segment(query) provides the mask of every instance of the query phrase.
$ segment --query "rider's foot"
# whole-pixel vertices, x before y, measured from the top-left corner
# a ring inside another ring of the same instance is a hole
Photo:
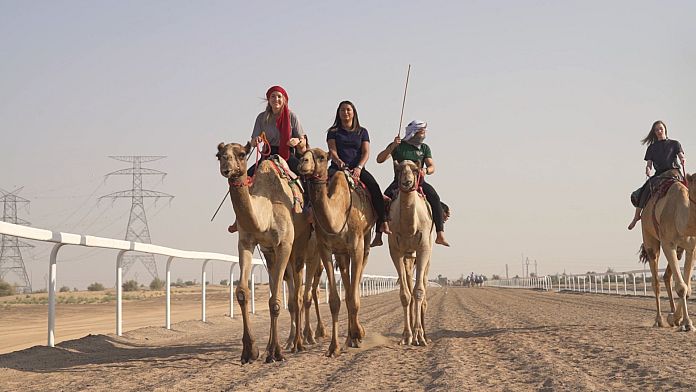
[[[380,232],[388,234],[392,234],[392,232],[389,227],[389,225],[387,221],[384,222],[383,221],[380,228]]]
[[[444,232],[437,232],[437,237],[436,235],[435,243],[438,244],[449,247],[450,245],[446,239],[444,237]]]
[[[230,233],[234,233],[238,231],[237,224],[236,220],[233,224],[228,227],[228,232]]]
[[[628,226],[628,230],[632,230],[640,219],[640,215],[639,217],[634,217],[634,218]]]
[[[375,247],[384,245],[383,244],[382,238],[382,234],[381,232],[377,232],[371,244],[370,243],[370,247]]]

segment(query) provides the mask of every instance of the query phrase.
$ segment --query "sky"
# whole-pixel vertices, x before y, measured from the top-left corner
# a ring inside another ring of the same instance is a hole
[[[213,222],[211,218],[227,189],[214,156],[218,142],[247,142],[257,114],[264,110],[264,93],[272,85],[282,85],[313,146],[325,147],[325,130],[332,124],[339,101],[351,99],[371,137],[371,156],[367,168],[385,188],[391,180],[392,167],[373,160],[398,132],[407,68],[411,67],[403,124],[417,118],[429,123],[427,141],[433,152],[437,172],[427,179],[453,211],[445,229],[451,247],[434,246],[429,275],[454,279],[472,272],[489,275],[521,275],[525,259],[541,274],[643,269],[635,254],[641,242],[640,230],[626,230],[633,213],[628,195],[644,182],[643,139],[658,118],[667,124],[669,137],[680,141],[686,154],[686,170],[693,171],[696,82],[696,6],[693,2],[621,1],[351,1],[244,2],[240,1],[0,1],[0,187],[31,201],[18,215],[38,228],[116,238],[125,237],[131,201],[97,198],[132,187],[129,176],[104,176],[129,164],[107,158],[114,155],[160,155],[168,157],[144,166],[168,173],[166,177],[146,176],[143,187],[176,196],[173,200],[146,200],[152,243],[182,249],[237,254],[237,237],[225,231],[235,217],[228,201]],[[115,251],[65,247],[58,258],[58,285],[82,288],[95,281],[109,285],[114,279]],[[36,243],[22,254],[35,289],[45,287],[50,245]],[[371,251],[366,274],[396,275],[386,246]],[[182,261],[173,268],[174,279],[200,279],[200,262]],[[214,282],[225,278],[226,265],[210,263]],[[130,275],[146,285],[150,279],[144,269],[134,266]],[[162,276],[165,258],[156,258]]]

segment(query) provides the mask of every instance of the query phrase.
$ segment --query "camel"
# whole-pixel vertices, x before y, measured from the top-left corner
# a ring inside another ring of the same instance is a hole
[[[333,357],[340,355],[341,349],[338,344],[338,315],[340,308],[340,300],[334,277],[334,271],[329,252],[334,253],[346,291],[345,298],[348,313],[348,334],[345,347],[359,347],[365,335],[365,331],[358,319],[360,304],[360,294],[359,290],[364,268],[367,263],[370,247],[371,228],[375,223],[376,217],[366,192],[351,189],[344,173],[338,172],[328,181],[328,153],[318,148],[314,148],[306,151],[300,160],[299,172],[308,179],[309,193],[314,215],[317,237],[320,243],[320,252],[330,287],[329,299],[332,318],[332,337],[326,356]]]
[[[686,175],[688,187],[679,182],[673,183],[662,198],[652,197],[643,210],[641,222],[643,241],[640,254],[642,261],[649,263],[652,276],[652,284],[655,297],[657,312],[654,327],[665,327],[669,325],[679,326],[681,331],[693,331],[694,327],[688,315],[686,299],[691,295],[691,281],[696,243],[696,199],[696,175]],[[660,248],[669,262],[664,275],[664,280],[670,301],[671,312],[666,323],[661,311],[660,298],[660,286],[658,274],[658,261]],[[686,252],[683,277],[678,261],[682,249]],[[679,299],[676,309],[672,291],[672,277],[675,281],[675,290]]]
[[[395,200],[391,203],[390,216],[392,232],[388,239],[390,255],[398,273],[400,286],[400,297],[404,313],[404,328],[400,344],[405,345],[413,344],[427,346],[427,341],[424,331],[424,321],[426,302],[427,273],[429,268],[432,250],[432,234],[434,225],[431,210],[425,198],[417,192],[420,166],[409,160],[405,160],[400,163],[395,163],[399,193]],[[412,288],[414,266],[416,271],[414,285]]]
[[[236,294],[243,318],[243,348],[241,359],[242,364],[257,360],[259,353],[252,336],[248,308],[250,293],[248,284],[254,247],[259,244],[267,262],[271,292],[269,300],[269,311],[271,318],[269,339],[266,351],[266,362],[271,362],[284,360],[278,337],[278,318],[281,307],[280,293],[282,280],[287,267],[291,269],[294,282],[300,282],[297,269],[298,260],[304,253],[310,234],[310,226],[305,217],[294,208],[295,196],[287,180],[280,175],[271,160],[264,160],[258,166],[253,180],[247,176],[246,158],[251,148],[249,143],[244,146],[234,143],[227,144],[219,143],[217,156],[222,176],[228,179],[230,187],[230,196],[237,219],[239,231],[238,249],[239,255],[240,279]],[[299,328],[301,318],[298,283],[295,287],[296,304],[290,309],[295,311],[296,329],[293,345],[293,351],[304,351]]]

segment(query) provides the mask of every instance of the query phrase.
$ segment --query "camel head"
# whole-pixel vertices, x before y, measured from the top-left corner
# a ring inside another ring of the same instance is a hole
[[[696,174],[686,174],[686,178],[687,184],[689,191],[689,196],[695,203],[696,201]]]
[[[328,168],[329,154],[320,148],[313,148],[308,150],[301,156],[299,167],[299,173],[306,177],[312,177],[318,179],[326,179],[328,175]]]
[[[409,160],[405,160],[400,163],[394,162],[394,167],[397,179],[397,182],[400,190],[404,192],[410,192],[415,190],[418,185],[418,181],[419,173],[421,168],[420,165]]]
[[[251,148],[250,144],[248,142],[245,146],[235,143],[220,143],[218,146],[218,151],[216,156],[220,164],[220,172],[223,177],[230,179],[238,178],[245,174],[247,169],[246,162],[246,157]]]

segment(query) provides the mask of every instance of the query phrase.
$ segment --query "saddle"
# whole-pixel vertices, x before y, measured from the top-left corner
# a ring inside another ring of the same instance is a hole
[[[304,196],[303,198],[304,189],[299,178],[289,167],[287,163],[283,158],[276,154],[269,156],[268,160],[273,164],[276,171],[282,178],[286,179],[293,194],[293,209],[295,213],[303,213]]]

